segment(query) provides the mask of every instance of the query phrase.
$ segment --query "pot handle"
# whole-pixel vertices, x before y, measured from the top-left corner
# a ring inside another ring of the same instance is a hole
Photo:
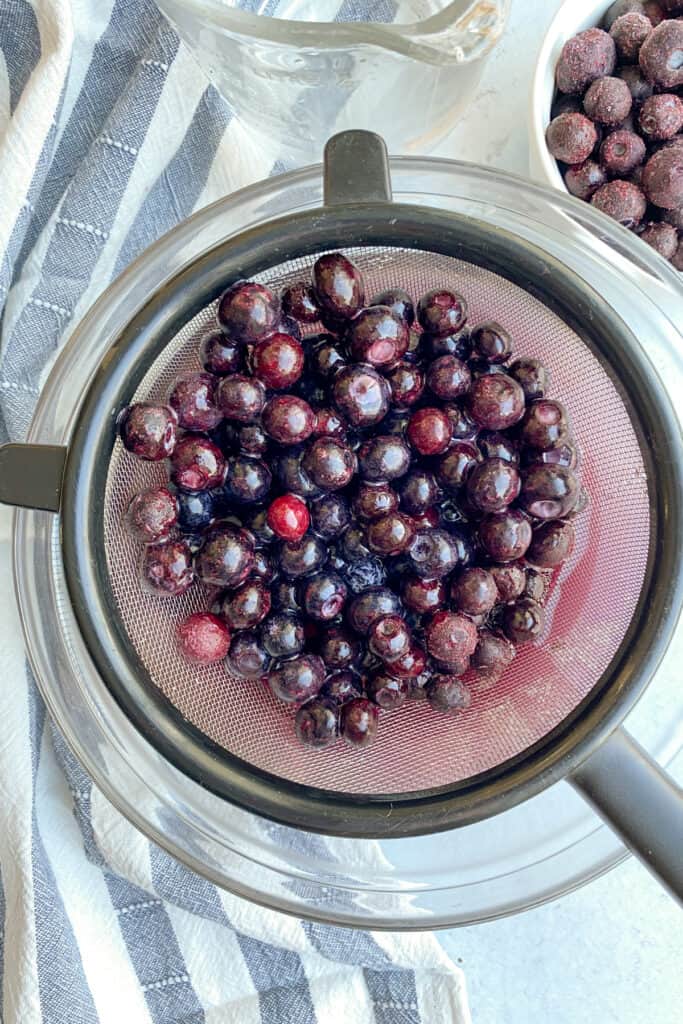
[[[60,508],[63,473],[66,460],[67,448],[62,446],[8,443],[0,446],[0,503],[27,508],[58,512]]]
[[[570,782],[643,863],[683,905],[683,791],[624,729],[619,729],[568,777]]]
[[[324,152],[324,204],[328,206],[351,205],[365,202],[392,201],[392,196],[388,155],[384,140],[375,133],[363,130],[348,130],[332,136],[326,144]]]

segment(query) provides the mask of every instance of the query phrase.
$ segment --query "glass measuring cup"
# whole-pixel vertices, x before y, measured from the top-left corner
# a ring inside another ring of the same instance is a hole
[[[238,117],[272,157],[295,167],[317,161],[324,141],[335,132],[350,128],[381,130],[391,152],[399,154],[428,153],[451,131],[478,83],[485,60],[503,31],[509,8],[508,0],[323,0],[157,0],[160,7]]]

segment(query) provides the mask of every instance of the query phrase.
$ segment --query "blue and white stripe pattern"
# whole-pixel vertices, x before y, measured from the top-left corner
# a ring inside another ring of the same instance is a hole
[[[228,1024],[315,1024],[335,1021],[419,1024],[467,1024],[469,1017],[462,975],[431,936],[372,935],[298,921],[248,904],[199,878],[145,839],[96,789],[49,720],[24,657],[16,608],[6,583],[0,591],[0,1019],[5,1024]],[[133,258],[175,223],[219,196],[279,169],[272,157],[265,162],[150,0],[0,0],[0,440],[23,438],[41,385],[55,354],[94,299]],[[0,511],[0,579],[10,579],[9,515]],[[343,0],[340,15],[350,21],[367,16],[371,6]],[[392,0],[374,0],[371,13],[377,19],[391,19]]]

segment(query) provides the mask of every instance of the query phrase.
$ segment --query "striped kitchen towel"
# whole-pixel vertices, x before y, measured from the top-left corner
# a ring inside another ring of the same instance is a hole
[[[463,977],[431,935],[372,934],[301,922],[244,902],[196,876],[143,837],[103,798],[50,723],[23,654],[17,612],[10,592],[9,514],[4,509],[0,518],[0,740],[0,1018],[7,1024],[178,1024],[350,1022],[464,1024],[469,1020]],[[180,219],[218,197],[278,169],[277,160],[260,152],[149,0],[0,0],[0,440],[24,437],[44,375],[83,313],[126,264]],[[364,5],[344,0],[346,19],[361,17]],[[390,11],[390,0],[378,0],[383,12]]]

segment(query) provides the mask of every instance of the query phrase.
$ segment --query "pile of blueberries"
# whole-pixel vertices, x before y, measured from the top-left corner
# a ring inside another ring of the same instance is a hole
[[[267,682],[278,699],[298,706],[294,727],[303,744],[323,748],[339,737],[363,747],[375,736],[380,709],[397,709],[408,697],[426,699],[440,712],[457,712],[468,706],[471,696],[461,677],[472,667],[482,687],[496,682],[514,658],[517,645],[537,639],[544,629],[544,600],[549,576],[571,554],[576,537],[572,520],[587,501],[575,473],[578,457],[563,404],[546,396],[549,374],[536,358],[512,358],[510,333],[492,321],[467,330],[465,298],[446,287],[428,291],[415,305],[407,292],[395,287],[366,301],[362,273],[344,254],[328,252],[314,263],[311,282],[296,282],[279,297],[262,284],[241,281],[226,289],[217,306],[218,327],[202,337],[199,353],[203,370],[183,374],[172,384],[167,404],[137,403],[121,411],[118,424],[123,446],[135,456],[150,461],[168,460],[170,482],[134,496],[127,513],[127,528],[145,545],[141,568],[144,585],[159,595],[181,595],[197,581],[216,589],[209,611],[193,614],[178,626],[178,646],[187,659],[204,665],[224,659],[229,675]]]
[[[568,192],[588,202],[635,232],[678,270],[683,271],[683,26],[683,0],[615,0],[604,17],[603,27],[584,30],[565,44],[556,69],[557,96],[546,136],[549,151],[561,163]]]

